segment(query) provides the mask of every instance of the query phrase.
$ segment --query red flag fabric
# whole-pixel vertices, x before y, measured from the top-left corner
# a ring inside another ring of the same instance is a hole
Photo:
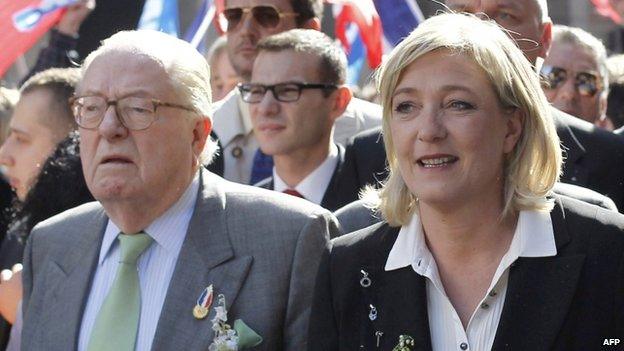
[[[622,24],[622,19],[620,15],[612,6],[609,0],[591,0],[597,11],[602,16],[610,18],[614,22],[618,24]]]
[[[14,0],[6,1],[0,1],[0,49],[0,77],[2,77],[15,61],[18,58],[26,52],[53,26],[57,23],[62,15],[63,10],[58,10],[44,16],[39,24],[33,30],[26,32],[20,32],[14,27],[12,16],[17,12],[29,6],[37,6],[41,0]]]
[[[367,57],[368,63],[371,68],[376,68],[381,64],[383,51],[382,44],[383,32],[380,18],[376,10],[372,0],[335,0],[327,2],[343,5],[341,12],[335,17],[335,30],[336,36],[341,42],[348,52],[351,48],[346,34],[347,28],[350,23],[356,24],[363,42],[366,47]]]

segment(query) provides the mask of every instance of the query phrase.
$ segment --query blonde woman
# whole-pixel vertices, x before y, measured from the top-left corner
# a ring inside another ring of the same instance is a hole
[[[442,14],[426,20],[390,54],[377,76],[383,107],[383,131],[391,174],[378,194],[377,206],[386,221],[335,240],[323,258],[318,275],[309,336],[309,350],[572,350],[601,349],[605,338],[624,336],[624,216],[570,199],[552,195],[551,189],[559,177],[562,159],[558,138],[536,75],[516,45],[495,23],[482,21],[472,15]]]

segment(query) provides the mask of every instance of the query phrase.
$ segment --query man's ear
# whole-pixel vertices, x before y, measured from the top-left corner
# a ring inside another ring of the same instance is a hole
[[[196,120],[193,130],[193,139],[192,148],[195,155],[198,156],[202,153],[206,144],[208,136],[210,135],[212,128],[212,124],[211,119],[206,116],[202,116]]]
[[[319,18],[315,17],[314,17],[304,22],[300,27],[300,28],[305,29],[311,29],[320,31],[321,29],[321,22]]]
[[[338,89],[331,94],[334,95],[332,107],[331,112],[331,117],[334,121],[343,114],[346,109],[352,98],[352,91],[348,87],[344,86],[340,86]]]
[[[538,56],[542,58],[546,58],[550,49],[552,42],[552,30],[553,22],[549,21],[542,24],[543,27],[540,39],[539,53]]]

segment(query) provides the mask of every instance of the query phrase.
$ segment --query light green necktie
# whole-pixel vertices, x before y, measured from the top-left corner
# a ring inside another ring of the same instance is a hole
[[[87,350],[92,351],[114,350],[125,351],[134,351],[140,315],[141,304],[140,291],[137,263],[139,257],[153,241],[145,232],[131,235],[119,234],[118,238],[121,250],[119,264],[113,284],[98,313],[90,338]]]

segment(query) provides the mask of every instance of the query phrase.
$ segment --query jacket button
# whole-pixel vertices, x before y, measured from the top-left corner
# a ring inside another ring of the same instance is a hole
[[[463,342],[459,345],[461,350],[467,350],[468,348],[468,344],[464,342]]]

